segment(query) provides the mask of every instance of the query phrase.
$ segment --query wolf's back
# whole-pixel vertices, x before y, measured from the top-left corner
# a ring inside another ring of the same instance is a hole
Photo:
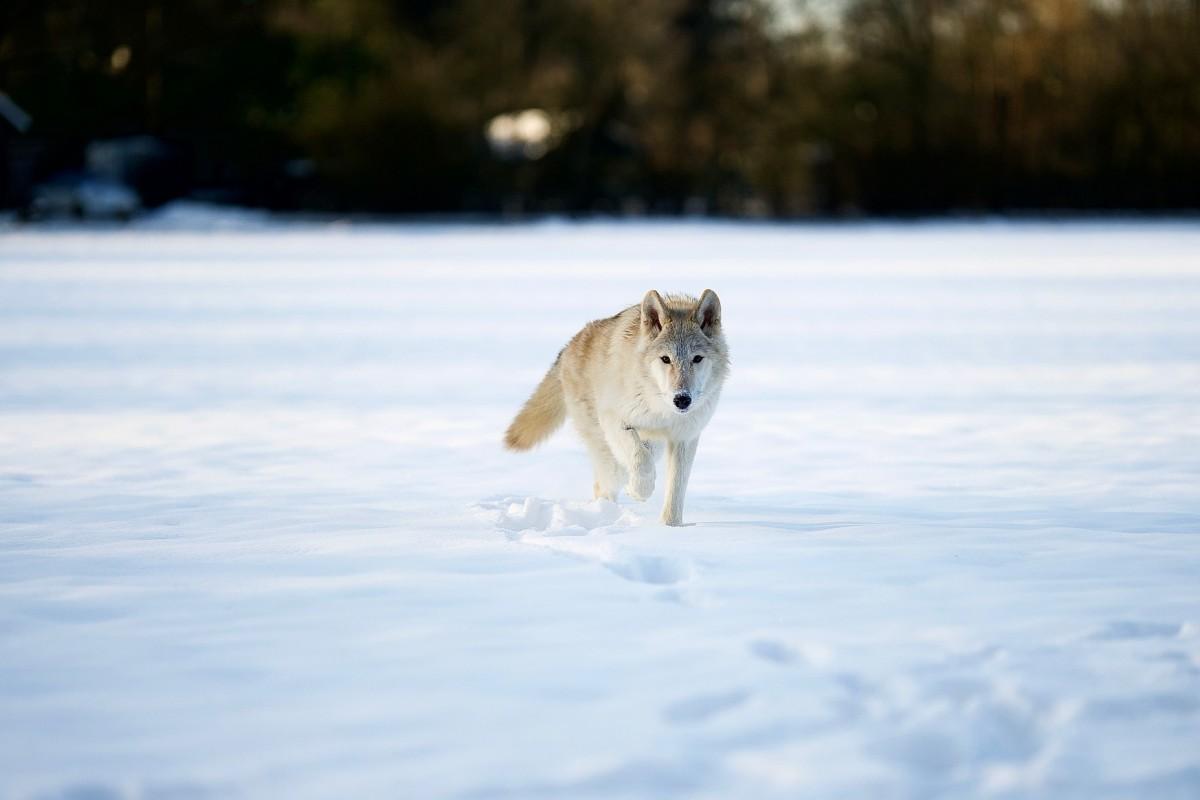
[[[523,406],[506,431],[504,441],[506,448],[515,451],[524,451],[532,448],[547,438],[564,423],[566,415],[566,409],[560,372],[560,361],[556,360],[530,397]]]

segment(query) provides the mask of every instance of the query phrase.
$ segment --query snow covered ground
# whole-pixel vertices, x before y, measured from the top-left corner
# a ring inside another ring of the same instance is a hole
[[[292,225],[178,209],[136,229],[0,231],[0,797],[72,800],[243,798],[1200,798],[1200,224],[1169,223],[780,226],[688,223],[497,226]],[[591,476],[581,446],[565,431],[532,455],[503,453],[499,434],[561,346],[582,323],[632,304],[647,289],[720,292],[735,369],[700,449],[682,530],[656,524],[662,489],[648,505],[589,503]]]

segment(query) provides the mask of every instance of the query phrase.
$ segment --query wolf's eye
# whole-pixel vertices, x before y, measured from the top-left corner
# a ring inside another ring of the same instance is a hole
[[[692,362],[697,364],[701,362],[703,360],[703,356],[701,355],[696,355],[692,360]]]
[[[661,356],[661,361],[666,364],[668,364],[672,361],[669,357],[664,355],[665,356]]]

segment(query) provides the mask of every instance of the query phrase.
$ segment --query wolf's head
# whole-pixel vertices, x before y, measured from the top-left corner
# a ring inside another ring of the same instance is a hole
[[[658,391],[660,399],[678,414],[685,414],[709,394],[718,390],[727,368],[727,352],[722,331],[720,302],[715,292],[707,288],[698,300],[690,296],[669,295],[665,298],[654,290],[647,292],[640,307],[639,348],[645,371]]]

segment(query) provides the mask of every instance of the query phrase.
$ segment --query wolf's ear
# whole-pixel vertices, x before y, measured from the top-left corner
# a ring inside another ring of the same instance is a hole
[[[721,313],[721,307],[719,299],[716,293],[710,289],[705,289],[696,305],[695,318],[704,333],[711,336],[715,330],[720,327]]]
[[[656,290],[649,290],[644,297],[641,306],[641,319],[643,328],[648,336],[656,336],[662,329],[667,321],[667,312],[665,302]]]

